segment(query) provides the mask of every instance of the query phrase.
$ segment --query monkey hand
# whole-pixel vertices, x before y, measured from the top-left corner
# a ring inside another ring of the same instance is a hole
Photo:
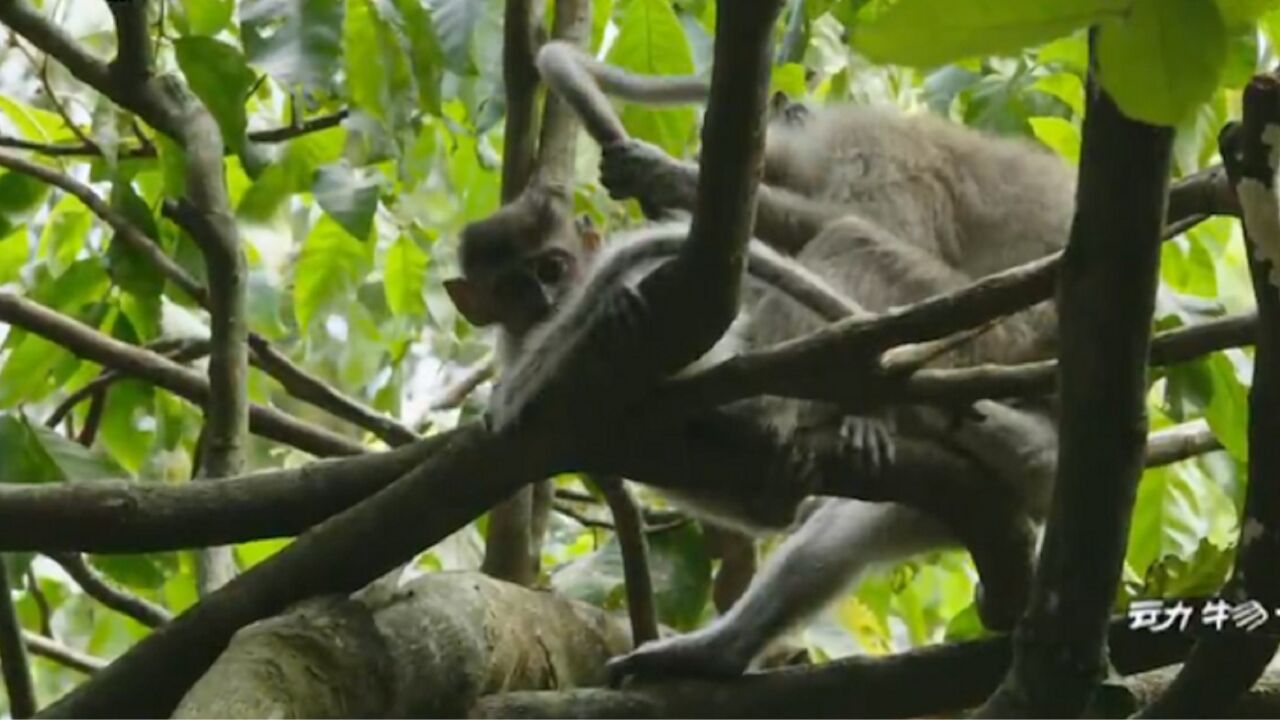
[[[638,200],[647,217],[654,218],[671,209],[690,210],[696,197],[697,177],[696,169],[676,161],[659,148],[646,142],[632,139],[609,145],[602,150],[601,179],[613,198],[619,200],[633,198]]]
[[[726,678],[741,675],[754,657],[754,652],[730,635],[721,631],[718,623],[694,632],[646,643],[629,653],[610,660],[606,667],[611,687],[619,687],[628,676],[693,676]]]
[[[863,470],[870,473],[877,473],[893,464],[895,457],[895,442],[893,428],[887,420],[877,417],[851,415],[843,417],[840,427],[840,439],[844,450],[850,453]]]

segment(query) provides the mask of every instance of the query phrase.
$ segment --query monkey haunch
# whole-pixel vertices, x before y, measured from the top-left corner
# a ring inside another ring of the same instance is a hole
[[[819,276],[852,307],[879,311],[959,288],[984,275],[1041,257],[1065,245],[1072,211],[1073,172],[1050,153],[1019,142],[994,138],[932,118],[909,118],[864,108],[834,107],[811,112],[787,110],[769,128],[767,162],[758,204],[757,233],[766,243],[796,255],[787,272]],[[770,558],[742,599],[704,630],[646,645],[611,664],[614,673],[650,672],[739,673],[773,639],[844,590],[867,566],[954,544],[954,535],[937,520],[905,506],[830,499],[808,502],[800,513],[792,498],[685,497],[681,498],[709,518],[738,527],[780,529],[794,519],[800,525]],[[755,416],[798,444],[823,435],[862,445],[857,461],[872,465],[887,454],[879,422],[892,424],[896,435],[923,439],[965,452],[990,471],[991,481],[1006,484],[1032,517],[1041,517],[1050,494],[1057,431],[1046,410],[985,401],[977,405],[977,418],[954,420],[928,408],[904,407],[874,419],[851,422],[837,406],[772,398],[740,403],[732,410]],[[546,247],[579,247],[571,277],[578,291],[542,294],[563,300],[533,304],[543,313],[554,306],[553,321],[532,331],[526,315],[498,318],[510,347],[519,347],[505,382],[518,390],[558,383],[571,385],[560,348],[582,317],[601,308],[604,294],[638,281],[678,248],[683,227],[641,231],[629,237],[628,250],[610,253],[591,265],[588,245],[555,234],[529,235],[505,244],[511,254],[489,257],[488,269],[472,266],[480,276],[497,267],[522,267],[532,277],[529,261]],[[616,196],[641,198],[648,209],[692,209],[698,169],[624,136],[605,147],[604,179]],[[1009,319],[945,359],[949,364],[1012,361],[1044,356],[1053,344],[1056,326],[1051,306],[1045,304]],[[746,330],[718,349],[765,347],[821,326],[817,315],[771,282],[745,304]],[[519,394],[498,392],[494,412],[508,418],[519,414]],[[581,74],[568,82],[553,72],[545,77],[555,91],[574,93]],[[579,95],[578,111],[610,114]],[[464,237],[464,259],[471,244],[494,245],[472,233]]]

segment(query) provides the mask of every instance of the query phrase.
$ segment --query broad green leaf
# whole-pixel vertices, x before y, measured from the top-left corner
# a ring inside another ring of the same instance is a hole
[[[19,279],[21,270],[30,257],[30,249],[26,225],[19,225],[9,233],[0,237],[0,285]]]
[[[246,0],[239,8],[244,49],[250,64],[259,68],[287,87],[300,86],[309,90],[332,90],[340,65],[344,4],[343,0]]]
[[[1037,138],[1073,165],[1078,163],[1081,141],[1079,129],[1069,121],[1056,117],[1033,117],[1028,120]]]
[[[356,239],[364,241],[369,239],[378,202],[380,187],[378,176],[353,170],[345,161],[321,167],[316,173],[312,191],[319,205]]]
[[[389,95],[388,80],[388,70],[384,65],[385,60],[384,53],[386,39],[378,26],[380,21],[371,0],[349,0],[344,25],[344,52],[347,89],[353,104],[377,118],[386,120],[388,104],[394,100]]]
[[[54,112],[33,107],[0,93],[0,115],[12,122],[20,135],[27,140],[46,143],[54,143],[75,139],[75,135],[66,125],[61,116]],[[5,124],[0,121],[0,129]]]
[[[1218,83],[1226,54],[1226,30],[1216,6],[1205,0],[1133,0],[1133,9],[1122,19],[1110,19],[1102,25],[1097,42],[1101,82],[1123,112],[1133,119],[1157,125],[1174,125],[1183,119],[1199,104],[1207,100]]]
[[[1057,72],[1038,78],[1031,87],[1036,90],[1043,92],[1059,99],[1069,106],[1074,114],[1078,116],[1083,115],[1084,107],[1084,87],[1079,75],[1069,72]]]
[[[1127,561],[1142,574],[1155,562],[1167,556],[1190,557],[1210,529],[1204,510],[1203,489],[1197,486],[1189,475],[1177,466],[1148,469],[1141,479],[1128,542]]]
[[[130,588],[153,590],[159,589],[165,582],[168,576],[179,569],[175,553],[156,553],[132,555],[98,555],[90,556],[91,564],[112,579]]]
[[[1132,0],[1070,0],[1010,2],[1006,0],[901,0],[853,30],[851,47],[876,62],[922,67],[930,67],[971,56],[1010,54],[1056,38],[1124,12]]]
[[[83,248],[88,234],[93,224],[94,217],[79,199],[71,195],[64,195],[54,207],[42,231],[38,247],[39,256],[46,260],[53,274],[60,274],[72,263]]]
[[[186,32],[193,35],[215,35],[230,24],[235,4],[234,0],[182,0],[180,7],[182,15],[186,24]]]
[[[98,435],[98,439],[116,461],[132,473],[138,473],[150,455],[155,434],[154,427],[145,423],[151,412],[155,391],[150,384],[138,380],[128,379],[113,383],[109,389]]]
[[[422,315],[426,310],[423,294],[429,256],[407,235],[401,235],[388,250],[384,274],[384,285],[387,304],[395,315]]]
[[[128,474],[114,462],[102,455],[65,438],[55,432],[20,415],[5,413],[0,415],[0,455],[7,461],[0,465],[0,483],[37,483],[128,478]]]
[[[1224,353],[1215,353],[1204,361],[1209,370],[1213,385],[1211,399],[1205,410],[1205,417],[1215,435],[1231,455],[1242,462],[1247,460],[1248,439],[1247,434],[1249,413],[1248,390],[1238,377],[1234,366]]]
[[[348,298],[367,269],[368,253],[366,245],[352,238],[337,222],[326,215],[321,217],[306,239],[294,270],[294,288],[293,297],[295,317],[300,328],[307,329],[317,313],[335,301]]]
[[[671,6],[666,0],[626,0],[621,7],[622,25],[606,59],[609,63],[646,75],[685,75],[694,73],[692,54],[687,39]],[[694,111],[687,108],[652,110],[628,104],[621,114],[622,121],[630,134],[658,145],[674,155],[681,155],[694,134]]]
[[[63,362],[76,357],[64,348],[40,336],[29,334],[19,340],[0,368],[0,408],[10,408],[25,402],[32,402],[42,399],[58,388],[51,381],[55,369]]]
[[[163,291],[165,278],[150,260],[113,234],[106,256],[107,272],[117,285],[128,292],[145,297],[155,297]],[[116,182],[112,188],[112,202],[115,208],[148,237],[157,239],[159,232],[155,219],[150,209],[127,182]]]
[[[436,115],[441,114],[441,86],[444,68],[444,56],[431,13],[426,10],[420,0],[396,0],[396,5],[403,19],[404,31],[408,41],[413,75],[416,85],[420,108]]]
[[[782,92],[789,98],[795,100],[806,96],[807,92],[804,66],[797,63],[790,63],[774,68],[771,79],[771,92]]]
[[[200,98],[219,124],[225,145],[233,152],[238,152],[242,144],[247,124],[245,105],[248,92],[256,79],[240,51],[235,47],[211,38],[193,36],[177,39],[174,43],[175,55],[185,77],[193,92]]]
[[[48,185],[23,174],[0,171],[0,234],[7,234],[30,218],[39,208],[49,193]]]
[[[268,220],[280,207],[281,203],[290,195],[311,190],[316,170],[322,166],[337,160],[342,154],[346,131],[339,126],[322,131],[308,134],[289,141],[279,158],[259,176],[245,192],[237,208],[237,212],[248,220]]]
[[[1254,25],[1248,25],[1244,30],[1233,32],[1229,35],[1226,61],[1222,75],[1223,86],[1234,89],[1242,89],[1260,69],[1258,58],[1258,34]]]

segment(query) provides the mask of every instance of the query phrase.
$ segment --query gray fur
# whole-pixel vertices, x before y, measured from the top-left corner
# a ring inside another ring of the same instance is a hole
[[[1045,149],[1020,140],[994,137],[932,116],[906,116],[891,110],[839,105],[810,112],[784,112],[769,126],[756,230],[763,241],[795,255],[798,262],[858,308],[878,312],[959,288],[983,276],[1044,257],[1066,245],[1074,208],[1074,170]],[[820,608],[874,563],[896,561],[925,550],[954,545],[954,538],[936,521],[902,505],[826,499],[805,516],[796,508],[771,507],[768,501],[711,503],[701,498],[698,508],[708,516],[741,527],[777,527],[779,517],[795,517],[801,524],[756,576],[746,595],[727,613],[700,631],[646,645],[610,664],[615,673],[666,671],[723,674],[741,673],[770,641]],[[1006,484],[1034,518],[1046,511],[1056,465],[1056,427],[1048,409],[985,401],[977,405],[978,418],[955,418],[932,409],[905,407],[869,421],[895,424],[897,434],[938,442],[965,453],[990,471],[993,481]],[[615,197],[637,197],[645,208],[693,208],[697,169],[618,133],[615,126],[603,121],[604,179]],[[553,377],[566,342],[597,309],[601,289],[652,268],[656,257],[635,250],[613,256],[552,324],[544,342],[530,342],[512,385]],[[1056,317],[1049,302],[1014,316],[939,360],[944,365],[1023,361],[1047,356],[1055,345]],[[766,347],[818,328],[830,314],[777,291],[776,282],[769,291],[747,300],[748,323],[740,341],[748,348]],[[735,408],[758,415],[787,439],[812,432],[850,434],[848,420],[837,406],[763,397]],[[606,119],[612,112],[579,87],[581,73],[546,77],[553,89],[578,99],[578,111]],[[645,96],[644,82],[628,83],[609,73],[608,89],[634,100],[668,99],[675,96]],[[753,508],[769,508],[754,518],[737,514]],[[586,66],[600,83],[598,62]]]

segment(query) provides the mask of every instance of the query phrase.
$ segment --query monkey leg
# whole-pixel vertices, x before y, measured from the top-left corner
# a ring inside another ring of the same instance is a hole
[[[871,564],[899,560],[925,551],[954,544],[953,536],[940,522],[920,512],[897,504],[828,499],[820,501],[798,529],[770,556],[741,599],[730,611],[698,631],[649,643],[609,663],[609,674],[615,683],[628,675],[690,674],[716,676],[740,675],[770,642],[829,603]]]

